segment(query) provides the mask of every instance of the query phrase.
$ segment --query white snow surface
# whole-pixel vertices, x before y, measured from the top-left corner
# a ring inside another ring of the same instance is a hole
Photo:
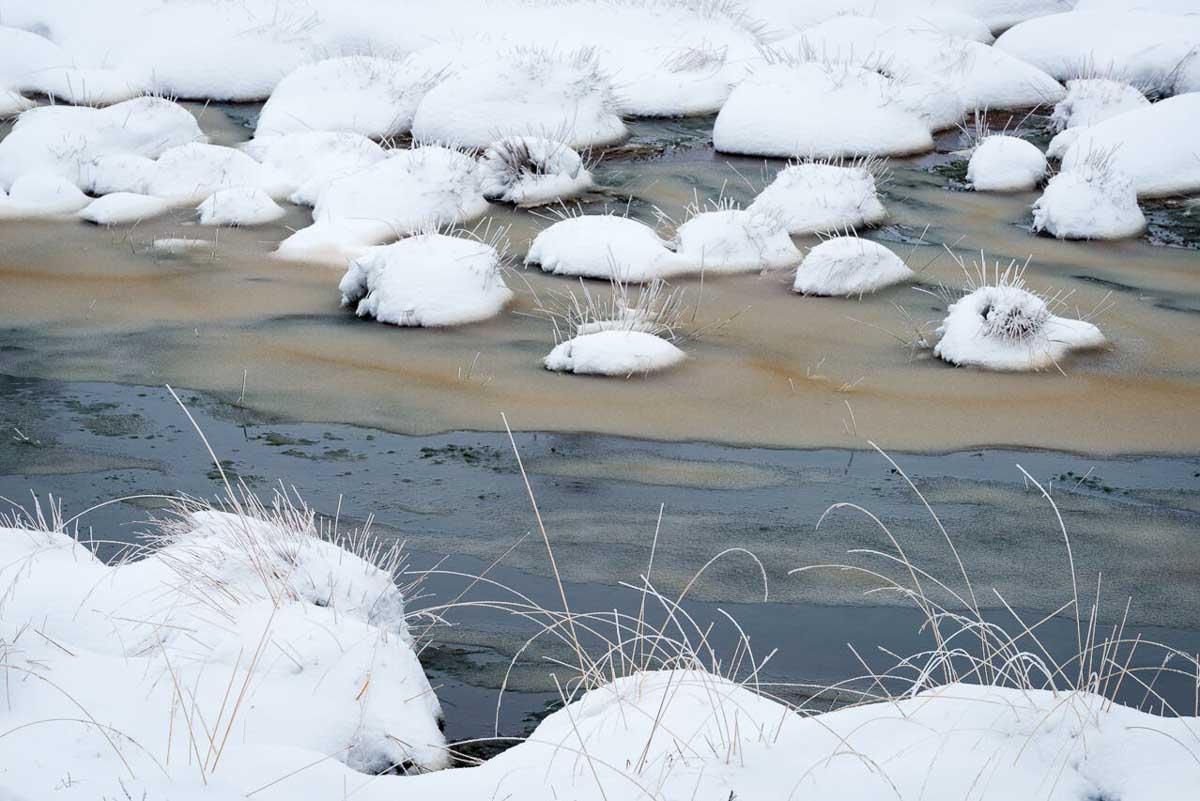
[[[1048,183],[1042,195],[1034,204],[1033,229],[1063,239],[1119,239],[1139,236],[1146,228],[1146,220],[1137,202],[1137,194],[1132,180],[1106,164],[1084,163],[1071,171],[1057,174]]]
[[[7,194],[0,193],[0,219],[23,219],[45,217],[55,217],[72,214],[90,203],[91,199],[85,195],[70,181],[61,175],[51,172],[30,172],[24,174],[13,183]]]
[[[1014,136],[997,134],[986,136],[974,150],[968,163],[967,180],[976,191],[1017,192],[1033,190],[1045,176],[1048,167],[1045,155],[1032,143]]]
[[[1067,81],[1067,96],[1056,104],[1051,119],[1052,126],[1058,131],[1095,124],[1122,113],[1149,105],[1149,101],[1141,91],[1128,83],[1104,78],[1081,78]]]
[[[816,162],[802,162],[788,166],[777,174],[773,180],[755,199],[748,209],[773,216],[780,220],[789,233],[798,235],[852,229],[879,224],[886,219],[887,213],[878,195],[875,177],[866,167],[852,163],[836,164]]]
[[[624,282],[646,282],[669,275],[678,269],[674,254],[652,228],[638,221],[614,214],[572,216],[556,222],[539,233],[532,242],[525,260],[526,265],[537,265],[545,272],[562,275],[612,279]]]
[[[274,136],[257,137],[242,145],[242,150],[274,172],[289,193],[288,199],[298,204],[312,206],[323,188],[333,179],[357,172],[387,158],[387,152],[379,144],[358,133],[319,131],[307,131]]]
[[[239,149],[196,142],[172,148],[162,154],[148,171],[142,184],[126,188],[180,202],[198,202],[221,190],[239,188],[259,189],[272,197],[278,197],[287,193],[287,181],[272,169],[264,166]]]
[[[262,189],[250,186],[219,189],[201,202],[197,208],[200,225],[221,226],[248,226],[259,225],[275,221],[284,216],[285,210],[280,206]]]
[[[35,33],[10,27],[0,26],[0,86],[15,91],[46,95],[59,101],[77,105],[107,105],[135,97],[144,93],[144,85],[119,71],[102,67],[78,67],[68,52],[48,39]]]
[[[342,306],[354,306],[357,315],[396,325],[437,327],[459,325],[487,319],[498,314],[513,296],[502,278],[499,254],[493,246],[468,238],[428,233],[409,237],[388,245],[369,249],[365,254],[353,260],[339,285]]]
[[[111,225],[131,223],[165,213],[172,205],[171,200],[133,192],[112,192],[94,200],[80,212],[80,217],[87,221],[102,225]]]
[[[858,297],[914,278],[914,273],[897,254],[885,246],[873,241],[853,236],[843,236],[829,239],[812,248],[797,268],[792,290],[803,295]]]
[[[801,260],[802,255],[791,239],[778,216],[760,211],[727,208],[701,212],[691,217],[679,227],[676,233],[676,261],[682,264],[690,264],[692,272],[720,273],[757,272],[793,266]]]
[[[686,354],[671,342],[648,332],[616,328],[582,334],[559,344],[544,358],[543,363],[548,370],[588,375],[621,376],[625,377],[664,370],[679,364],[686,359]]]
[[[542,205],[575,196],[588,190],[593,184],[593,176],[584,166],[580,154],[566,144],[542,137],[510,137],[490,144],[481,157],[480,168],[483,195],[490,201],[508,203],[523,207]]]

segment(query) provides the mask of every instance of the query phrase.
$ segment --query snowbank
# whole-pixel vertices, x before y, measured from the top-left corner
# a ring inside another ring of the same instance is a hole
[[[771,183],[755,199],[748,209],[773,216],[781,221],[789,233],[798,235],[852,229],[880,224],[888,215],[878,195],[875,177],[870,164],[803,162],[789,165],[778,173]]]
[[[548,370],[579,374],[613,376],[628,376],[660,371],[674,366],[685,360],[686,354],[669,341],[655,335],[640,331],[611,329],[582,334],[559,344],[544,358],[543,363]]]
[[[140,220],[157,216],[166,212],[172,205],[170,201],[162,198],[132,192],[113,192],[93,201],[80,212],[80,217],[87,221],[102,225],[112,225],[134,223]]]
[[[322,131],[292,133],[278,136],[257,137],[241,146],[244,152],[273,171],[289,193],[289,200],[302,205],[313,205],[323,188],[334,178],[357,172],[387,158],[387,152],[375,142],[360,134]]]
[[[674,255],[653,229],[635,220],[613,214],[571,216],[555,223],[539,233],[532,242],[525,260],[526,265],[537,265],[545,272],[564,275],[611,279],[623,282],[646,282],[670,274],[676,266],[673,260]]]
[[[284,216],[285,212],[271,197],[261,189],[256,187],[231,187],[217,190],[197,206],[200,224],[215,226],[223,225],[238,226],[246,226],[259,225],[274,221]]]
[[[984,138],[973,151],[968,165],[967,180],[976,191],[1017,192],[1032,190],[1042,181],[1048,168],[1046,158],[1035,145],[1017,137],[1005,135],[989,135]]]
[[[6,196],[0,189],[0,219],[18,219],[61,216],[74,213],[90,203],[91,199],[85,195],[71,182],[60,175],[47,172],[32,172],[24,174],[14,182]]]
[[[481,158],[480,169],[483,195],[488,201],[508,203],[523,207],[542,205],[583,193],[592,186],[593,178],[576,151],[563,143],[540,137],[510,137],[491,144]]]
[[[339,285],[342,306],[355,306],[356,315],[400,326],[453,326],[487,319],[499,313],[513,296],[505,284],[500,269],[500,256],[493,246],[475,240],[427,232],[406,238],[389,245],[370,249],[366,254],[353,260]]]
[[[143,93],[146,87],[126,74],[116,70],[100,67],[76,67],[72,56],[58,45],[38,34],[16,28],[0,26],[0,86],[14,91],[45,95],[70,104],[102,106],[130,99]]]
[[[1127,111],[1139,109],[1149,105],[1149,100],[1135,87],[1125,82],[1103,78],[1082,78],[1067,81],[1067,96],[1055,106],[1051,119],[1053,129],[1058,131],[1095,124]]]
[[[1041,197],[1034,204],[1033,231],[1046,233],[1061,239],[1118,239],[1139,236],[1146,228],[1146,221],[1137,201],[1137,195],[1132,180],[1118,172],[1105,159],[1093,159],[1068,172],[1059,173],[1049,181]]]
[[[682,264],[690,264],[693,272],[716,273],[754,272],[789,267],[798,263],[802,257],[778,217],[764,212],[729,208],[720,208],[694,214],[677,229],[676,260]]]
[[[911,280],[915,274],[894,252],[879,243],[853,236],[844,236],[830,239],[812,248],[797,269],[792,290],[803,295],[859,297],[885,287]]]

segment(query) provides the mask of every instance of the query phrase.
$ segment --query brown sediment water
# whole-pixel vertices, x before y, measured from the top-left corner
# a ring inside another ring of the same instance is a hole
[[[355,423],[405,433],[500,428],[502,411],[515,429],[547,431],[586,431],[654,439],[694,440],[787,447],[860,447],[870,438],[891,449],[941,451],[990,444],[1104,453],[1195,452],[1200,446],[1200,303],[1200,253],[1139,240],[1117,243],[1061,242],[1032,235],[1026,227],[1035,194],[989,195],[949,190],[946,179],[928,172],[929,160],[896,162],[885,192],[890,227],[869,234],[893,246],[920,273],[922,287],[961,286],[964,277],[941,243],[967,254],[983,249],[990,259],[1030,261],[1025,280],[1035,289],[1069,291],[1066,314],[1113,302],[1096,320],[1112,344],[1105,350],[1074,355],[1055,372],[1003,374],[951,367],[901,343],[911,332],[898,306],[920,324],[941,318],[944,302],[905,286],[858,299],[805,298],[791,293],[789,273],[677,280],[692,308],[688,319],[703,335],[683,346],[691,358],[680,368],[662,374],[621,380],[558,375],[544,370],[539,361],[554,344],[552,326],[537,317],[535,296],[579,287],[578,282],[519,266],[531,236],[551,223],[544,215],[494,208],[494,222],[508,226],[517,263],[507,281],[518,296],[508,311],[489,322],[449,330],[403,329],[358,319],[338,305],[339,270],[323,265],[279,261],[270,255],[277,241],[308,222],[308,210],[293,207],[285,219],[269,227],[211,230],[192,225],[187,212],[109,229],[74,221],[0,223],[0,371],[19,376],[185,386],[240,397],[247,406],[295,420]],[[654,207],[679,220],[687,203],[727,193],[745,202],[763,170],[762,161],[725,158],[701,143],[638,160],[610,157],[596,171],[616,207],[648,220]],[[219,109],[208,108],[200,122],[223,145],[250,135]],[[181,256],[155,254],[153,239],[202,236],[210,243]],[[606,292],[605,284],[590,281],[589,292]]]

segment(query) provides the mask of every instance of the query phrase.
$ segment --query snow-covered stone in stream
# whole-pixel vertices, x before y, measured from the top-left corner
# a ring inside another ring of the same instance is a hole
[[[1067,355],[1076,350],[1101,347],[1106,341],[1098,328],[1089,322],[1055,316],[1042,298],[1025,288],[1020,278],[1010,279],[1006,273],[993,283],[980,286],[950,306],[946,317],[936,333],[940,338],[934,349],[934,355],[952,364],[1005,371],[1023,371],[1047,369],[1058,365]]]
[[[1137,202],[1137,195],[1132,181],[1112,167],[1106,159],[1096,158],[1068,172],[1059,173],[1049,181],[1042,195],[1033,206],[1033,230],[1047,233],[1060,239],[1119,239],[1139,236],[1146,228],[1146,220]]]
[[[812,248],[797,268],[792,291],[806,295],[859,297],[886,287],[911,280],[915,274],[896,253],[879,243],[854,236],[843,236],[830,239]]]
[[[579,153],[563,143],[540,137],[510,137],[491,144],[482,155],[480,167],[483,195],[490,201],[508,203],[523,207],[542,205],[586,192],[593,185],[593,177],[585,167]]]
[[[1059,131],[1095,124],[1122,113],[1149,105],[1149,101],[1139,89],[1125,82],[1104,78],[1079,78],[1067,81],[1067,96],[1055,106],[1051,119],[1052,129]]]
[[[282,242],[277,251],[281,256],[299,258],[331,258],[343,264],[345,255],[356,255],[361,248],[401,237],[428,227],[462,223],[482,215],[489,206],[483,196],[477,162],[464,152],[442,147],[425,146],[407,150],[395,151],[393,155],[362,170],[331,180],[318,194],[313,210],[313,224],[296,232]]]
[[[19,219],[62,216],[72,214],[90,203],[92,199],[85,195],[71,182],[59,174],[40,172],[36,173],[26,173],[16,180],[6,195],[0,195],[0,219]]]
[[[731,208],[719,208],[694,214],[677,229],[676,261],[691,264],[693,272],[717,273],[755,272],[789,267],[798,263],[803,257],[777,216],[763,212]]]
[[[546,272],[562,275],[613,279],[623,282],[646,282],[671,274],[677,266],[673,259],[675,255],[652,228],[638,221],[614,214],[570,216],[553,224],[538,234],[533,241],[525,260],[527,265],[536,265]]]
[[[99,158],[121,154],[155,158],[172,147],[205,139],[195,119],[186,109],[168,100],[155,97],[141,97],[103,108],[64,106],[41,106],[22,113],[9,134],[0,143],[0,188],[8,188],[22,174],[28,172],[53,172],[63,176],[81,188],[85,188],[83,177]]]
[[[339,286],[342,305],[355,307],[356,315],[395,325],[435,327],[459,325],[487,319],[498,314],[512,298],[500,271],[500,255],[493,246],[473,239],[425,232],[385,246],[372,248],[352,261]]]
[[[1016,192],[1032,190],[1044,178],[1047,170],[1046,158],[1035,145],[1018,137],[996,134],[987,136],[977,145],[972,154],[968,165],[967,180],[976,191]]]
[[[302,132],[334,131],[355,133],[374,139],[382,139],[410,131],[417,106],[426,91],[437,81],[437,75],[424,69],[417,60],[400,61],[370,56],[346,56],[316,62],[299,67],[281,80],[262,109],[255,130],[256,137]]]
[[[666,50],[631,47],[613,53],[606,51],[606,64],[611,64],[614,70],[613,81],[621,115],[638,117],[676,117],[715,113],[721,108],[744,69],[740,64],[731,63],[728,48],[707,44],[699,47],[680,47]]]
[[[872,155],[911,155],[933,149],[931,126],[919,113],[896,99],[907,90],[899,79],[847,63],[785,59],[758,67],[735,87],[717,117],[713,132],[714,147],[721,152],[782,157],[833,158]]]
[[[543,363],[547,370],[587,375],[621,376],[625,377],[659,371],[675,366],[686,359],[686,354],[672,343],[656,335],[641,331],[614,328],[581,334],[559,344],[544,358]]]
[[[375,141],[356,133],[321,131],[304,131],[275,136],[258,137],[242,145],[242,150],[266,167],[275,171],[290,193],[288,199],[298,204],[312,206],[322,190],[331,180],[360,171],[386,158],[388,153]]]
[[[264,166],[239,149],[201,143],[190,143],[166,151],[157,160],[150,176],[141,190],[145,193],[182,202],[198,202],[220,190],[235,188],[252,188],[262,190],[274,198],[287,193],[287,181],[272,169]]]
[[[8,119],[36,106],[35,102],[17,92],[6,89],[0,86],[0,120]]]
[[[217,190],[197,206],[200,224],[205,225],[251,226],[272,222],[284,216],[285,210],[280,206],[263,190],[256,187],[234,187]]]
[[[417,108],[411,129],[417,141],[483,148],[500,138],[511,136],[537,136],[551,138],[576,148],[620,142],[627,134],[609,78],[590,49],[561,52],[530,45],[497,52],[494,60],[456,70],[426,93]]]
[[[148,195],[128,192],[113,192],[94,200],[80,212],[80,217],[87,221],[102,225],[112,225],[133,223],[165,213],[172,205],[170,200]]]
[[[36,33],[12,27],[0,26],[0,87],[20,92],[45,95],[68,104],[91,106],[102,106],[130,99],[144,93],[146,85],[128,72],[102,67],[81,67],[75,65],[72,56],[59,45]]]
[[[803,162],[789,165],[778,173],[774,179],[755,199],[748,210],[761,212],[775,217],[781,221],[789,233],[798,235],[859,228],[879,224],[886,219],[887,213],[879,197],[874,173],[870,162],[848,163]]]

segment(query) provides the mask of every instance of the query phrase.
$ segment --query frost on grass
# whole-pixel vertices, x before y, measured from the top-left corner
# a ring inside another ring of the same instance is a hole
[[[342,305],[354,307],[357,315],[400,326],[451,326],[480,321],[497,315],[512,298],[501,273],[501,255],[494,245],[473,238],[432,233],[422,233],[385,246],[373,248],[352,261],[339,286]]]
[[[1036,146],[1018,137],[1000,134],[985,136],[974,149],[968,164],[967,180],[976,191],[1017,192],[1032,190],[1044,179],[1047,169],[1046,158]]]
[[[933,351],[935,356],[954,365],[1005,371],[1027,371],[1057,368],[1066,356],[1077,350],[1099,348],[1105,344],[1105,338],[1096,326],[1087,321],[1056,316],[1053,312],[1063,304],[1059,297],[1047,299],[1025,287],[1023,269],[1014,262],[1002,271],[998,264],[990,271],[982,260],[977,266],[978,276],[973,278],[968,272],[968,293],[949,306],[946,317],[936,332],[940,338]]]
[[[913,279],[914,273],[896,253],[879,243],[854,236],[840,236],[825,241],[811,249],[797,269],[792,290],[805,295],[857,297]]]
[[[358,133],[322,131],[303,131],[274,136],[259,136],[243,145],[241,150],[273,171],[289,193],[288,199],[302,205],[313,206],[322,189],[332,180],[359,171],[387,158],[387,151],[374,141]]]
[[[231,187],[217,190],[198,205],[197,209],[200,225],[223,226],[248,226],[259,225],[275,221],[284,216],[285,212],[268,194],[258,187]]]
[[[1033,206],[1033,229],[1037,232],[1045,232],[1060,239],[1119,239],[1139,236],[1147,228],[1147,222],[1139,206],[1133,182],[1114,167],[1108,154],[1096,154],[1070,171],[1057,174],[1048,183],[1042,195]]]
[[[509,137],[489,145],[482,155],[480,166],[483,194],[489,201],[507,203],[522,207],[539,206],[578,195],[590,189],[594,180],[579,153],[565,144],[543,137]]]
[[[547,136],[575,148],[614,143],[625,138],[627,131],[620,117],[612,86],[593,49],[558,51],[530,45],[497,51],[494,59],[455,70],[426,94],[417,108],[412,127],[414,137],[421,142],[441,142],[483,149],[498,139],[510,136]]]
[[[673,253],[653,228],[635,220],[615,214],[583,215],[569,214],[538,234],[530,246],[525,262],[553,274],[609,279],[625,282],[647,282],[670,274],[677,269]]]
[[[6,194],[0,188],[0,219],[15,219],[64,216],[76,212],[87,205],[91,200],[66,178],[58,174],[50,172],[29,172],[16,179]]]
[[[880,224],[886,219],[887,213],[878,195],[876,178],[880,168],[875,160],[856,161],[802,162],[789,165],[778,173],[772,182],[755,199],[748,209],[773,215],[782,221],[789,233],[797,235],[858,228]]]
[[[1051,117],[1052,130],[1058,131],[1095,124],[1128,111],[1139,109],[1149,105],[1149,101],[1137,87],[1125,82],[1103,77],[1085,77],[1067,81],[1067,96],[1056,104]]]
[[[724,200],[708,204],[712,208],[692,206],[689,210],[690,217],[676,230],[676,260],[682,264],[690,264],[692,273],[718,273],[756,272],[789,267],[798,263],[802,257],[777,215],[757,209],[741,209]]]

